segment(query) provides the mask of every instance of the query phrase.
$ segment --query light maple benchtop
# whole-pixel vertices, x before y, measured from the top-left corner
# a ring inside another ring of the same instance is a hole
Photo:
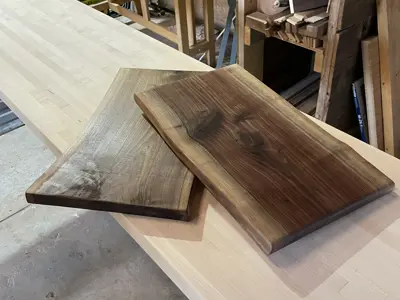
[[[114,214],[116,219],[190,299],[355,299],[400,299],[400,193],[397,187],[394,192],[310,235],[268,257],[261,253],[223,207],[205,192],[203,196],[200,216],[195,222],[187,223]],[[130,67],[160,69],[209,70],[207,66],[74,0],[0,0],[0,96],[43,141],[59,156],[77,137],[101,100],[120,67]],[[321,126],[336,137],[347,143],[400,186],[400,161],[331,127],[316,121]]]

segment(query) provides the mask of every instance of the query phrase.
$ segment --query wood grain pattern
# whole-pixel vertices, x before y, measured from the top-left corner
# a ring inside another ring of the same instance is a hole
[[[393,182],[346,145],[327,134],[289,104],[239,66],[229,67],[153,89],[135,96],[136,101],[173,150],[243,227],[266,254],[270,254],[305,235],[392,190]]]
[[[144,91],[157,85],[168,83],[188,76],[194,72],[163,71],[132,69],[121,69],[114,80],[103,101],[89,123],[87,128],[74,146],[69,149],[66,154],[56,161],[26,192],[27,202],[136,214],[184,220],[189,220],[189,197],[193,181],[193,175],[176,157],[148,122],[142,117],[142,113],[133,100],[133,93]]]
[[[400,58],[399,54],[400,48],[400,43],[399,39],[400,31],[400,25],[399,21],[400,15],[400,2],[395,0],[377,0],[379,46],[382,93],[383,118],[385,151],[400,159],[400,102],[399,98],[400,90],[400,81],[399,77],[400,71]]]
[[[363,67],[365,87],[366,105],[368,124],[368,129],[369,143],[380,150],[384,150],[384,141],[383,124],[382,105],[381,82],[380,69],[379,46],[378,36],[375,36],[362,41],[362,45]]]

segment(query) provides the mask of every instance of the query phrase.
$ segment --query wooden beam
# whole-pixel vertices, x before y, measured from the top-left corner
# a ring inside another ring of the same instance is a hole
[[[148,5],[148,0],[140,0],[140,4],[143,18],[148,21],[150,21],[150,17]]]
[[[189,45],[192,46],[196,44],[196,30],[195,17],[195,13],[194,9],[193,0],[187,0],[185,1],[187,17],[188,27],[188,31]]]
[[[379,49],[380,53],[380,67],[381,73],[382,95],[383,117],[385,148],[388,153],[400,158],[400,75],[400,58],[399,60],[400,43],[399,39],[400,35],[400,2],[397,0],[377,0],[378,18]]]
[[[167,29],[163,27],[145,19],[141,16],[131,11],[124,8],[117,4],[113,3],[109,3],[110,7],[111,10],[120,14],[121,15],[126,17],[139,24],[164,37],[173,42],[178,43],[178,38],[176,34],[167,30]]]
[[[94,4],[90,5],[90,7],[99,11],[102,11],[103,12],[109,9],[109,4],[107,0]]]
[[[379,45],[378,36],[376,36],[362,41],[362,47],[363,65],[366,101],[366,107],[368,123],[369,139],[370,144],[379,149],[384,150],[384,136],[383,127],[382,104],[381,83],[380,68]]]
[[[178,38],[177,39],[178,47],[179,51],[180,51],[186,54],[189,54],[189,43],[188,32],[187,15],[185,5],[185,0],[174,0],[175,17],[176,21],[177,34]]]
[[[140,3],[141,0],[133,0],[136,10],[137,14],[142,15],[141,1]]]
[[[206,40],[202,40],[204,41],[201,41],[192,46],[190,46],[190,51],[189,51],[191,56],[195,55],[199,53],[203,53],[207,51],[208,51],[209,47],[209,42]]]
[[[103,12],[109,9],[109,1],[107,0],[94,4],[90,5],[90,7],[99,11],[101,11]],[[127,2],[127,0],[113,0],[114,3],[122,5],[123,4]]]
[[[251,28],[247,26],[245,26],[245,34],[244,41],[245,45],[250,46],[264,40],[265,38],[265,34],[254,30]]]
[[[245,45],[244,38],[245,40],[245,19],[247,15],[253,12],[257,11],[257,0],[238,0],[237,5],[237,28],[238,50],[238,64],[244,68],[259,79],[262,80],[263,76],[264,62],[264,40],[249,46]]]
[[[265,33],[270,27],[271,26],[266,15],[260,12],[255,12],[246,16],[246,26],[247,26],[255,30],[265,34]]]
[[[323,52],[315,52],[314,57],[314,71],[320,73],[322,72],[323,60]]]
[[[213,67],[216,65],[215,43],[214,26],[214,1],[212,0],[203,0],[203,6],[204,26],[205,38],[208,43],[208,50],[206,54],[207,64]]]

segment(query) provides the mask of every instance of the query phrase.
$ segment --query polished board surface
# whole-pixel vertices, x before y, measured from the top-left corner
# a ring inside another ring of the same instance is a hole
[[[238,66],[232,66],[160,87],[136,95],[136,101],[164,139],[192,172],[206,185],[211,192],[245,229],[266,254],[271,253],[326,224],[392,190],[393,182],[360,156],[351,148],[328,134],[291,106],[282,98]]]
[[[142,113],[133,100],[133,93],[143,91],[158,85],[168,83],[189,76],[195,72],[166,71],[131,69],[121,69],[117,75],[100,106],[92,118],[86,129],[75,145],[52,166],[28,190],[26,194],[28,202],[135,214],[183,220],[189,219],[189,198],[193,181],[193,176],[168,147],[148,122],[143,118]]]

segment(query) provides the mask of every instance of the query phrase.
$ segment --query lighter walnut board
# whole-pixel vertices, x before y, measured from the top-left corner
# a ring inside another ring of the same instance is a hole
[[[29,188],[26,194],[28,202],[135,214],[185,220],[189,219],[189,198],[194,177],[190,171],[182,164],[148,122],[143,117],[141,111],[135,103],[133,97],[134,92],[142,91],[189,76],[195,72],[165,71],[130,69],[121,69],[114,80],[103,101],[76,144],[60,158]]]
[[[274,92],[241,68],[235,65],[153,89],[135,96],[136,101],[170,147],[242,226],[265,253],[270,254],[307,234],[392,190],[394,183],[348,146],[333,137],[307,118]]]

